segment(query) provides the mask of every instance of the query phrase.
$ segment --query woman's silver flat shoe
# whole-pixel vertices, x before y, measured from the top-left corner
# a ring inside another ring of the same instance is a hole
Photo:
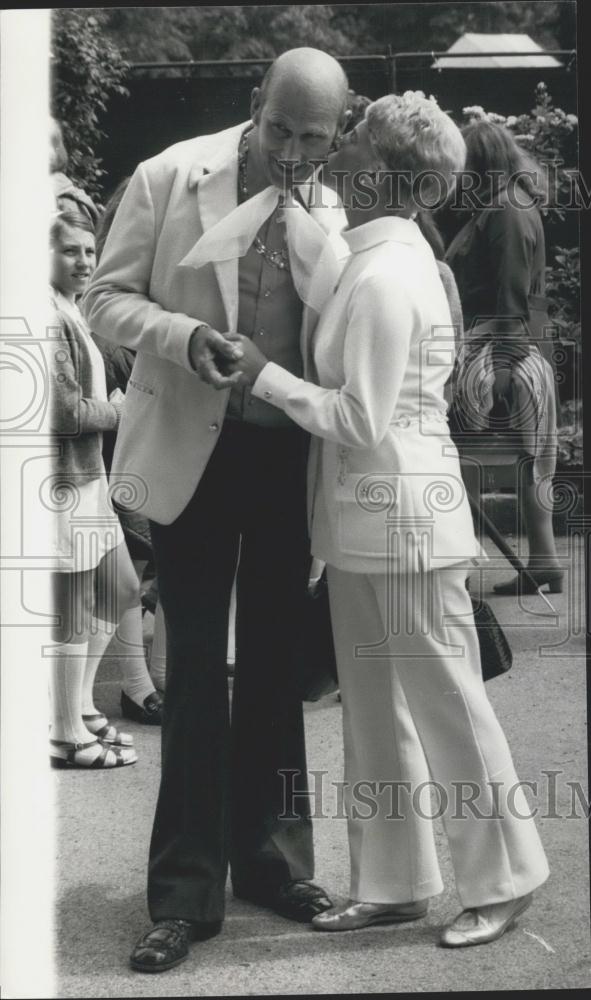
[[[443,932],[439,943],[445,947],[460,947],[487,943],[495,940],[500,937],[531,904],[533,896],[531,893],[522,897],[504,902],[481,907],[464,910]]]
[[[357,902],[351,902],[346,907],[339,910],[333,909],[314,917],[311,922],[314,929],[322,931],[345,931],[359,929],[376,924],[398,923],[422,918],[426,915],[428,908],[428,900],[397,904],[384,904]]]

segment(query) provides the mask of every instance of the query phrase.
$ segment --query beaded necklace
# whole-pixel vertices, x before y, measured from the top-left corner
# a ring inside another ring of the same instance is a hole
[[[266,246],[264,242],[257,236],[253,242],[253,246],[256,252],[263,256],[269,264],[283,271],[289,271],[289,258],[287,248],[277,249],[272,249]],[[244,132],[241,138],[238,149],[238,167],[239,189],[243,200],[247,200],[249,196],[246,178],[248,151],[248,140],[249,130]]]

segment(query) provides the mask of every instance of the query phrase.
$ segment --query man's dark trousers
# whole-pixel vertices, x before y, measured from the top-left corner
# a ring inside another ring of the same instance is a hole
[[[167,630],[167,675],[162,728],[162,775],[150,849],[148,900],[151,919],[179,918],[206,923],[223,919],[228,859],[235,890],[248,892],[313,875],[312,831],[307,792],[302,702],[297,687],[297,666],[290,657],[292,640],[302,626],[310,562],[305,493],[308,435],[296,427],[266,428],[227,420],[193,498],[177,520],[168,526],[150,523],[160,594]],[[229,602],[240,547],[237,587],[236,662],[230,726],[226,669]],[[294,784],[301,795],[285,802],[285,790]],[[302,772],[296,781],[280,772]]]

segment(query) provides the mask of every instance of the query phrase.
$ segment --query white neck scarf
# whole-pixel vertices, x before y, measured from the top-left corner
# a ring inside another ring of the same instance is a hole
[[[295,198],[289,192],[285,198],[284,213],[291,274],[297,292],[302,301],[317,312],[321,311],[325,301],[339,277],[342,265],[326,233]],[[207,264],[231,260],[244,256],[248,251],[262,225],[274,211],[279,202],[280,192],[278,188],[271,186],[245,201],[205,232],[179,265],[197,269]]]

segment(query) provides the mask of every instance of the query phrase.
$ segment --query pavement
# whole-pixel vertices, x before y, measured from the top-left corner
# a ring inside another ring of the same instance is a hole
[[[339,934],[322,934],[232,897],[228,888],[227,917],[220,937],[193,946],[188,960],[177,968],[155,976],[133,973],[127,963],[132,944],[149,925],[145,900],[146,860],[159,777],[160,729],[124,722],[134,735],[140,761],[132,767],[103,772],[51,772],[58,802],[55,963],[58,997],[112,997],[293,995],[573,989],[589,987],[590,979],[589,866],[586,806],[576,798],[577,781],[587,793],[586,695],[581,543],[561,538],[559,548],[568,567],[564,594],[550,596],[556,615],[539,596],[497,599],[489,594],[492,584],[513,575],[506,563],[495,555],[480,581],[473,575],[472,589],[482,588],[507,632],[515,657],[511,672],[488,683],[489,696],[505,730],[521,780],[537,781],[537,789],[525,790],[531,805],[538,807],[539,830],[549,859],[551,878],[536,892],[532,906],[502,939],[485,947],[449,950],[436,947],[440,928],[460,911],[446,842],[437,820],[436,835],[445,892],[433,899],[425,921]],[[342,777],[341,705],[333,695],[305,708],[309,769],[326,772],[325,788]],[[349,864],[345,820],[331,816],[315,818],[316,878],[339,903],[347,897]],[[100,668],[96,702],[117,722],[119,682]]]

